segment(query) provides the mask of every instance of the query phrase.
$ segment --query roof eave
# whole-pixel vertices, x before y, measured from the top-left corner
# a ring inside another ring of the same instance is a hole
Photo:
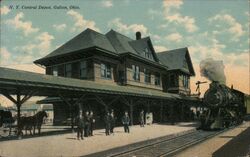
[[[60,55],[48,57],[46,58],[42,58],[34,61],[33,63],[36,64],[41,65],[45,65],[45,61],[46,63],[47,61],[62,57],[68,56],[69,55],[73,55],[75,53],[80,52],[78,51],[86,52],[90,50],[96,50],[104,52],[104,53],[118,57],[118,56],[119,55],[114,52],[110,52],[112,51],[105,50],[99,47],[95,46],[85,49],[82,49],[75,51]]]

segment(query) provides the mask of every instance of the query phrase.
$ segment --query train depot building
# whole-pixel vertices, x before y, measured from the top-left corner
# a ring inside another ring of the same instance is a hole
[[[156,53],[152,43],[150,37],[141,38],[141,33],[137,32],[134,40],[113,30],[103,34],[97,32],[90,29],[87,29],[46,56],[33,62],[46,69],[46,74],[42,74],[0,67],[0,93],[10,100],[16,105],[17,117],[17,130],[20,131],[20,117],[26,115],[23,110],[31,97],[36,96],[43,96],[47,98],[38,101],[37,104],[44,104],[42,108],[53,117],[53,126],[44,124],[41,136],[34,136],[23,136],[26,140],[16,140],[16,135],[5,138],[0,137],[0,151],[2,156],[36,156],[40,153],[44,156],[107,156],[107,154],[128,154],[132,156],[158,156],[169,153],[172,157],[176,152],[183,153],[176,155],[185,156],[195,155],[200,156],[206,154],[219,154],[233,150],[229,153],[234,155],[235,149],[242,150],[248,150],[250,129],[250,123],[246,121],[238,127],[218,131],[205,131],[197,130],[197,123],[193,121],[194,114],[190,109],[195,106],[203,108],[205,97],[201,100],[198,95],[191,95],[190,80],[195,74],[188,48],[183,48]],[[74,129],[75,119],[80,111],[93,111],[95,122],[93,137],[77,140],[75,133],[70,131]],[[104,115],[113,109],[116,120],[116,126],[113,136],[104,136]],[[152,114],[154,124],[143,127],[137,126],[141,109]],[[121,118],[125,111],[129,112],[132,127],[130,134],[124,133],[121,123]],[[249,96],[237,90],[230,89],[226,85],[223,89],[232,91],[247,108],[247,114],[249,114]],[[196,144],[198,147],[193,147],[185,151],[179,152]],[[170,123],[181,122],[174,125],[165,125],[166,122]],[[53,114],[51,106],[45,104],[53,104]],[[22,134],[17,132],[18,138]],[[57,136],[59,132],[64,134]],[[55,136],[46,136],[50,134]]]
[[[195,76],[195,74],[190,56],[187,48],[183,48],[162,52],[155,52],[150,37],[141,38],[141,33],[137,32],[134,40],[111,29],[107,34],[102,34],[90,29],[87,29],[43,58],[34,61],[34,63],[46,69],[46,75],[4,68],[0,68],[0,83],[1,93],[12,101],[17,105],[18,117],[20,117],[20,106],[32,96],[48,96],[37,103],[43,103],[53,104],[54,116],[54,124],[73,124],[74,119],[81,110],[86,111],[93,110],[96,121],[96,126],[103,126],[103,119],[106,112],[112,110],[117,118],[117,125],[119,125],[124,111],[128,111],[130,115],[132,125],[138,123],[138,115],[142,109],[146,112],[152,112],[153,116],[154,122],[167,122],[184,121],[190,119],[192,114],[190,110],[190,106],[196,106],[201,104],[198,97],[191,96],[190,85],[190,77]],[[16,99],[11,95],[17,95]]]

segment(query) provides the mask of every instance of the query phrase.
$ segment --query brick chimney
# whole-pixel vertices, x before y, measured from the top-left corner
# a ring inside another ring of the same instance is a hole
[[[136,40],[142,39],[141,38],[141,32],[137,31],[139,32],[136,32]]]

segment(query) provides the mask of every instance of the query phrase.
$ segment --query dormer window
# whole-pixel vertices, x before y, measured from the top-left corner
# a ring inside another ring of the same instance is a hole
[[[108,64],[101,64],[101,76],[102,78],[106,78],[111,79],[112,78],[111,75],[111,66]]]
[[[139,66],[133,65],[132,65],[133,79],[136,81],[140,81],[140,71]]]
[[[152,57],[151,52],[147,49],[149,48],[145,48],[144,53],[145,53],[145,57],[149,59],[153,58]]]
[[[145,77],[144,75],[145,78],[144,79],[145,83],[149,83],[150,85],[151,81],[151,75],[149,70],[148,69],[144,69],[144,73]]]
[[[155,84],[156,86],[160,86],[160,81],[161,83],[160,78],[160,73],[155,73]]]
[[[87,62],[88,61],[84,60],[80,62],[80,78],[86,78],[87,76]]]
[[[189,88],[189,77],[187,75],[183,75],[183,85],[185,88]]]

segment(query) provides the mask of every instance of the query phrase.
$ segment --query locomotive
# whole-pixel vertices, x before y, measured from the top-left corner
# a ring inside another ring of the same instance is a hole
[[[240,124],[243,122],[243,118],[246,113],[246,110],[244,98],[244,93],[241,92],[232,88],[230,88],[225,85],[215,81],[213,81],[210,85],[209,89],[205,92],[203,100],[203,104],[206,109],[202,114],[200,118],[201,122],[201,124],[200,128],[204,130],[214,130],[227,128],[231,126]]]

